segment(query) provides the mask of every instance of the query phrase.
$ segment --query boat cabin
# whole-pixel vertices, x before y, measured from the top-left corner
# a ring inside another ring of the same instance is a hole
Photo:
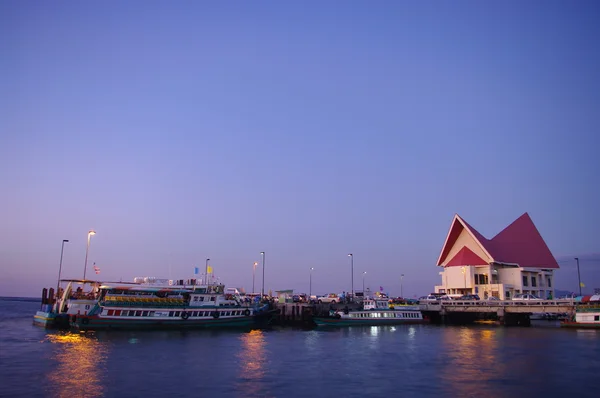
[[[363,309],[366,310],[385,310],[389,309],[389,301],[386,299],[376,299],[368,298],[363,300]]]

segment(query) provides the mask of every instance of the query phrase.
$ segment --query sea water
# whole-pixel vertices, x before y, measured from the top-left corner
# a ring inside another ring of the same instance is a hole
[[[48,331],[32,325],[32,318],[40,303],[35,300],[0,298],[0,397],[358,397],[597,397],[599,389],[597,377],[600,372],[600,331],[563,329],[552,327],[454,326],[418,325],[338,328],[305,330],[283,329],[244,331],[167,331],[75,333],[60,331]]]

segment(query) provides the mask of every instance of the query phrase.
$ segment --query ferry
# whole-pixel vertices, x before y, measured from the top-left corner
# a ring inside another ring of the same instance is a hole
[[[561,322],[561,327],[577,328],[600,329],[600,295],[594,295],[592,296],[584,296],[579,304],[577,304],[574,315],[569,319]]]
[[[409,324],[424,323],[425,321],[421,312],[417,306],[397,306],[390,308],[388,299],[364,299],[362,309],[352,310],[345,306],[343,310],[330,310],[329,316],[323,317],[312,317],[317,326],[345,326],[362,325],[367,326],[388,325]]]
[[[221,284],[196,285],[196,280],[184,281],[173,281],[159,280],[145,278],[145,282],[138,285],[100,285],[97,305],[88,312],[71,317],[70,323],[72,328],[84,331],[91,330],[120,329],[180,329],[203,328],[239,328],[260,327],[268,324],[271,314],[267,306],[244,304],[239,296],[225,293],[225,286]]]
[[[98,298],[100,282],[91,280],[75,279],[64,279],[59,281],[58,289],[55,293],[54,288],[46,289],[45,287],[42,291],[41,309],[33,316],[33,325],[40,326],[46,328],[68,329],[70,325],[69,321],[72,316],[90,313],[98,303]],[[60,282],[67,283],[65,288],[60,287]]]

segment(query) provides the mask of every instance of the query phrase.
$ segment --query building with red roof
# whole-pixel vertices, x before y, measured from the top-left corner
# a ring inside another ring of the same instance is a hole
[[[508,300],[518,293],[533,294],[541,298],[554,297],[553,273],[559,266],[529,215],[525,213],[491,239],[486,238],[457,214],[455,215],[436,264],[444,269],[441,273],[442,284],[435,287],[436,293],[445,293],[451,295],[477,294],[483,299],[491,296]]]

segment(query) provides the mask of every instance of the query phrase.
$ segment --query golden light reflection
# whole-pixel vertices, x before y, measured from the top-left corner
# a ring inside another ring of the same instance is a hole
[[[107,355],[108,347],[92,337],[82,334],[70,333],[48,334],[46,340],[56,346],[54,360],[58,363],[53,371],[48,373],[50,383],[56,391],[51,395],[59,397],[72,397],[76,396],[97,397],[104,395],[104,384],[100,379]]]
[[[497,362],[496,355],[498,348],[496,330],[490,329],[466,328],[467,327],[444,333],[445,345],[448,349],[443,353],[445,365],[440,375],[443,381],[449,384],[447,388],[457,396],[473,396],[482,391],[488,391],[486,386],[492,378],[497,377],[498,373],[503,373],[502,364]],[[495,393],[491,390],[488,397],[493,397]]]
[[[263,386],[262,379],[264,378],[266,370],[266,352],[265,347],[266,345],[264,333],[260,330],[254,330],[240,336],[242,346],[238,356],[240,365],[239,390],[248,396],[266,396],[267,392],[262,390]]]

